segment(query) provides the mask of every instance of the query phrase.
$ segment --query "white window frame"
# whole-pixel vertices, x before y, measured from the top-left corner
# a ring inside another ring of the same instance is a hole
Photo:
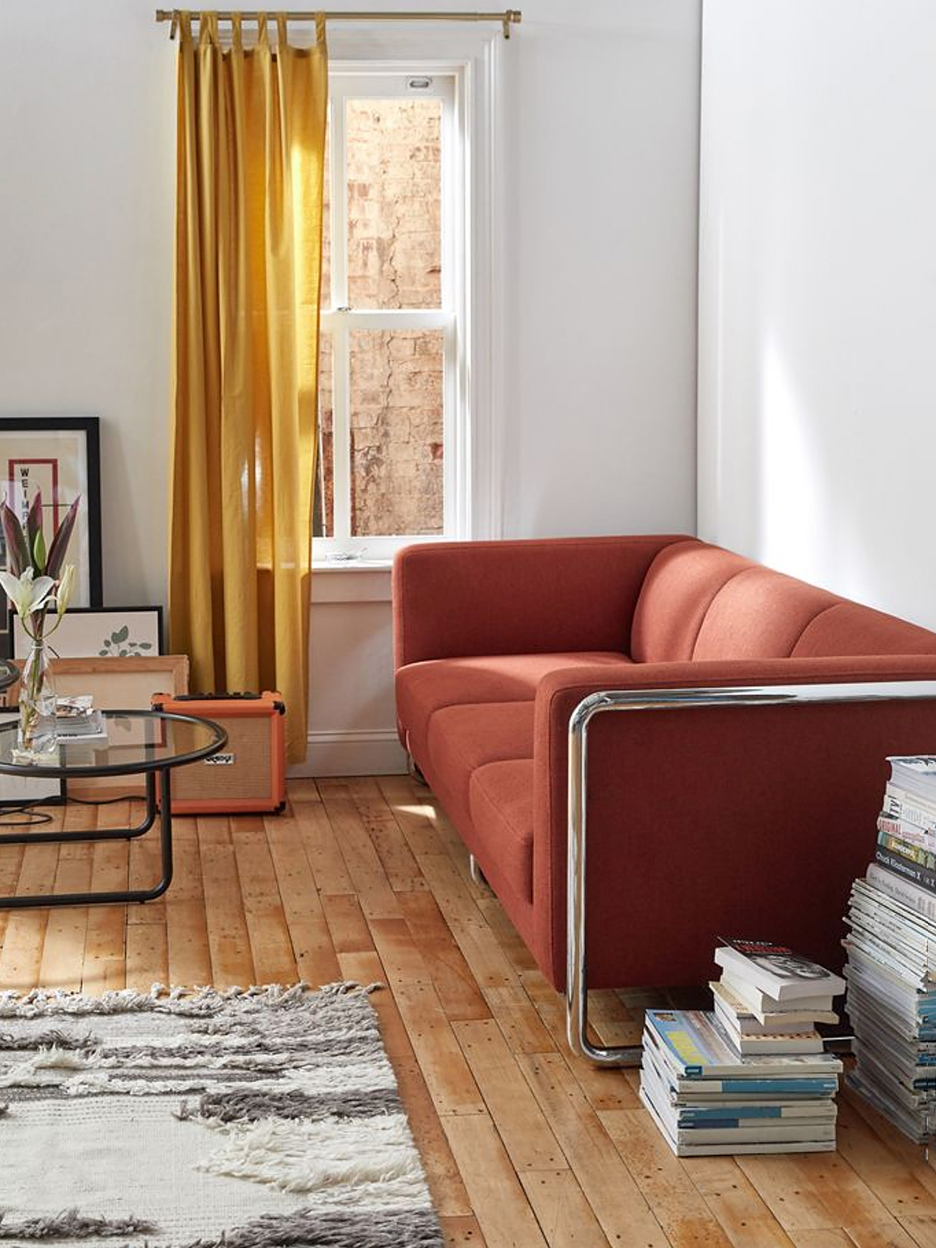
[[[334,564],[342,560],[385,563],[401,546],[418,542],[500,537],[502,533],[502,302],[499,274],[502,270],[501,226],[503,214],[500,138],[497,125],[502,38],[497,34],[431,29],[420,33],[357,25],[343,29],[329,26],[330,70],[341,89],[332,99],[379,97],[389,81],[400,83],[415,75],[450,81],[454,92],[450,120],[456,141],[443,142],[443,200],[451,204],[451,216],[443,221],[442,310],[408,310],[405,327],[442,328],[445,340],[444,514],[443,535],[416,535],[316,538],[312,547],[315,564]],[[322,310],[322,329],[337,334],[366,329],[404,328],[398,310],[338,311],[342,292],[332,264],[332,305]],[[339,474],[339,455],[335,455],[335,526],[337,531],[339,485],[347,500],[347,519],[350,523],[350,446]],[[332,155],[332,238],[344,216],[344,194],[334,190],[345,166]],[[339,430],[336,400],[335,447],[340,431],[347,440],[349,429]],[[349,383],[335,373],[334,389]],[[406,92],[407,99],[423,93]]]
[[[350,339],[355,331],[439,330],[443,337],[443,535],[457,535],[463,531],[464,483],[465,405],[461,400],[465,367],[462,339],[466,316],[464,305],[464,144],[457,112],[457,77],[417,63],[405,69],[330,69],[329,96],[331,148],[330,183],[331,292],[329,305],[321,307],[321,332],[332,334],[333,388],[333,537],[315,539],[324,556],[388,558],[403,544],[426,539],[427,535],[352,535],[352,465],[350,415]],[[350,306],[347,267],[347,166],[345,106],[350,99],[419,99],[433,98],[441,102],[441,287],[439,308],[361,309]],[[416,91],[406,87],[409,77],[431,78],[431,87]]]

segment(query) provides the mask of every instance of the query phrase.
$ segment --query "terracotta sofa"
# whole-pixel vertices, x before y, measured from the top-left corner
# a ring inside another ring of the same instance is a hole
[[[796,580],[688,536],[670,535],[413,546],[397,555],[393,582],[397,705],[401,738],[549,980],[561,991],[566,973],[567,726],[581,699],[599,690],[936,679],[936,634]],[[936,751],[936,702],[886,701],[841,705],[688,709],[599,716],[590,730],[588,804],[588,985],[598,987],[698,983],[710,976],[716,936],[733,933],[784,940],[832,966],[841,964],[841,918],[850,883],[871,858],[889,753]]]

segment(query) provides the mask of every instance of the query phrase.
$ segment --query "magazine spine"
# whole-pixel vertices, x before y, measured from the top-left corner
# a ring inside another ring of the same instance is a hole
[[[936,894],[936,871],[928,868],[879,843],[875,850],[875,861],[891,872],[931,892]]]
[[[868,870],[868,880],[872,885],[927,919],[936,921],[936,895],[931,896],[917,885],[877,863],[871,863]]]

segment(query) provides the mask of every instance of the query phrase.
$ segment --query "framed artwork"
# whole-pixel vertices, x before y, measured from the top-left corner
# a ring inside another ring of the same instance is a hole
[[[70,608],[49,639],[49,644],[58,657],[71,659],[88,658],[132,658],[161,656],[163,652],[163,614],[161,606],[140,606],[142,607]],[[12,610],[9,624],[12,643],[11,657],[22,660],[27,657],[31,643],[20,619]]]
[[[150,657],[84,658],[62,658],[53,660],[52,673],[58,697],[91,694],[96,708],[111,710],[150,709],[152,694],[157,693],[182,694],[188,692],[189,662],[186,654]],[[141,798],[145,793],[145,781],[142,775],[132,774],[126,776],[74,778],[68,782],[68,793],[91,801],[114,795]],[[127,733],[124,744],[135,745],[141,739],[133,734],[144,730],[135,722],[128,721],[119,727]],[[0,693],[0,699],[6,698],[9,705],[15,703],[19,687],[17,683]],[[21,667],[23,659],[16,663]]]
[[[48,541],[77,495],[83,499],[66,559],[76,566],[76,578],[73,600],[74,606],[90,607],[102,604],[99,420],[93,416],[0,416],[0,490],[24,522],[37,489],[42,492],[45,533]],[[0,594],[0,653],[8,657],[11,652],[8,603]],[[0,567],[6,568],[6,550],[0,532]]]

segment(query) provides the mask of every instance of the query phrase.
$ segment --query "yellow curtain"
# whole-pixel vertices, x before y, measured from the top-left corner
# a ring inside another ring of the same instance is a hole
[[[221,46],[216,14],[201,14],[196,41],[188,15],[180,16],[173,420],[170,515],[170,625],[173,650],[190,654],[193,688],[200,690],[280,690],[287,706],[288,760],[301,761],[306,752],[311,512],[315,459],[322,194],[327,93],[327,57],[323,16],[319,14],[314,48],[289,47],[285,17],[278,17],[276,44],[271,46],[266,20],[261,18],[256,45],[244,47],[240,18],[234,15],[229,46]]]

